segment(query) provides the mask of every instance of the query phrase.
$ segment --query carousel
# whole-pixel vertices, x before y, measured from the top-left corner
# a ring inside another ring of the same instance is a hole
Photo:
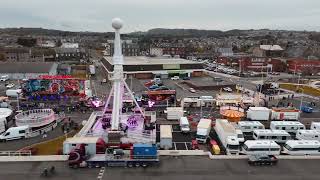
[[[227,106],[222,106],[224,107],[220,107],[220,112],[221,116],[231,122],[237,122],[241,120],[245,115],[244,113],[244,109],[240,108],[241,107]]]

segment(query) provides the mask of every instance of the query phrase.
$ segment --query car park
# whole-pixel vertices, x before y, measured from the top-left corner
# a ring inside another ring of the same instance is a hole
[[[258,154],[254,155],[249,156],[248,163],[251,165],[273,165],[277,164],[278,160],[274,155]]]

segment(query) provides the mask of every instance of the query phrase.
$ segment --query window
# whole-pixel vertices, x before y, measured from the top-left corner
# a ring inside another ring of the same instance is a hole
[[[19,130],[19,134],[21,134],[25,133],[25,130]]]
[[[277,129],[279,129],[279,127],[274,128]]]
[[[10,135],[10,132],[8,132],[4,135],[6,136]]]
[[[282,136],[282,140],[286,140],[288,138],[286,136]]]
[[[282,126],[282,130],[285,130],[287,128],[283,127]]]
[[[271,139],[277,139],[277,136],[271,136]]]
[[[265,139],[267,137],[263,136],[259,136],[259,139]]]
[[[300,127],[300,129],[305,129],[302,127]]]

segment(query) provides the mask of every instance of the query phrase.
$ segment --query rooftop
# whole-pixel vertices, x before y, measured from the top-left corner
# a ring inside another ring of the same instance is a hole
[[[4,74],[7,73],[47,73],[51,70],[55,63],[51,62],[8,62],[10,63],[6,62],[4,63],[0,63],[0,73]]]
[[[156,57],[135,56],[130,56],[132,57],[124,57],[124,65],[143,65],[168,64],[202,64],[202,63],[184,59],[178,58],[170,58],[160,57],[154,58]],[[113,64],[112,57],[103,57],[111,64]]]

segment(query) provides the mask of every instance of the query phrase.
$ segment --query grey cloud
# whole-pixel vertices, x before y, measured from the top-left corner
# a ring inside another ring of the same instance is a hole
[[[319,30],[318,20],[320,17],[319,9],[320,5],[320,0],[270,0],[266,1],[254,0],[53,0],[0,0],[0,27],[16,27],[25,26],[72,30],[77,31],[111,31],[110,21],[114,17],[121,17],[125,22],[124,32],[130,31],[145,30],[157,27],[181,28],[218,29],[225,30],[237,28],[239,29],[260,28],[310,30]]]

